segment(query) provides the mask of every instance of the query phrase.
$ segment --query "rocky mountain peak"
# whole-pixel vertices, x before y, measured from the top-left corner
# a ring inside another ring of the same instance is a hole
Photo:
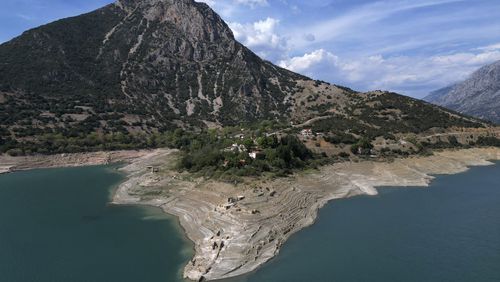
[[[150,23],[162,24],[166,24],[174,26],[183,34],[196,41],[205,40],[212,42],[223,40],[235,40],[231,30],[223,20],[205,3],[200,3],[190,0],[119,0],[114,4],[121,9],[127,14],[127,18],[142,17]]]
[[[129,12],[139,8],[144,9],[148,7],[155,7],[160,8],[165,6],[163,5],[178,5],[176,4],[184,5],[188,5],[196,3],[192,0],[118,0],[113,4]]]

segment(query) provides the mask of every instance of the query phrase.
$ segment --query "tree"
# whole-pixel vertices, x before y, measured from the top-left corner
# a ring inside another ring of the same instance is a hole
[[[255,145],[253,140],[251,138],[247,138],[243,140],[242,144],[249,150],[255,146],[253,145]]]
[[[370,141],[366,138],[362,138],[355,144],[351,146],[351,152],[354,154],[361,154],[365,155],[370,153],[370,151],[373,147],[373,146]]]

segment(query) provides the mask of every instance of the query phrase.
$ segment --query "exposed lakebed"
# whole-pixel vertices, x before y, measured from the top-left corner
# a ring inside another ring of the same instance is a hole
[[[500,281],[500,163],[494,166],[474,167],[465,173],[454,175],[438,176],[428,188],[380,188],[378,196],[362,196],[334,201],[320,210],[318,220],[314,225],[296,234],[288,241],[275,259],[254,273],[247,276],[227,281],[399,281]]]
[[[462,174],[438,177],[429,188],[381,188],[378,196],[362,196],[334,201],[320,211],[318,221],[312,226],[292,236],[276,258],[251,274],[227,281],[500,281],[500,165],[493,166],[473,168]],[[191,244],[187,242],[175,219],[154,208],[107,205],[113,188],[124,178],[111,167],[100,167],[35,170],[4,175],[0,177],[0,281],[181,281],[182,269],[192,255]]]

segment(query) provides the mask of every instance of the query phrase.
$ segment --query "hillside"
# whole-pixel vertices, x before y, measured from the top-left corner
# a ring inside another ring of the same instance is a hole
[[[482,67],[471,75],[467,80],[433,92],[428,96],[423,99],[427,101],[466,114],[494,122],[500,124],[500,60],[495,63]]]
[[[178,129],[195,132],[209,128],[237,126],[247,127],[268,120],[289,128],[291,123],[307,126],[321,126],[320,131],[330,134],[347,135],[357,139],[364,137],[373,139],[398,133],[419,133],[438,128],[445,130],[462,127],[485,127],[484,123],[414,99],[387,92],[359,93],[350,89],[314,80],[278,67],[264,60],[236,41],[229,27],[208,5],[190,0],[121,0],[90,13],[57,21],[25,32],[20,36],[0,46],[0,151],[18,154],[47,153],[139,148],[166,145],[157,136]]]

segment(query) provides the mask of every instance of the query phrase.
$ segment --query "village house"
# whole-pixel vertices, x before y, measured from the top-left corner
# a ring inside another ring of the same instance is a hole
[[[313,133],[312,129],[308,128],[310,129],[304,129],[301,131],[301,135],[304,137],[308,138],[313,137]]]
[[[245,137],[245,135],[243,134],[238,134],[233,136],[235,137],[233,138],[243,140]]]
[[[249,152],[249,157],[253,159],[257,159],[258,155],[262,153],[263,152],[259,150],[255,150],[251,152]]]
[[[241,144],[242,145],[238,144],[234,143],[236,144],[232,144],[232,146],[228,148],[227,148],[223,151],[229,152],[233,152],[238,153],[247,152],[247,149],[245,145]]]

